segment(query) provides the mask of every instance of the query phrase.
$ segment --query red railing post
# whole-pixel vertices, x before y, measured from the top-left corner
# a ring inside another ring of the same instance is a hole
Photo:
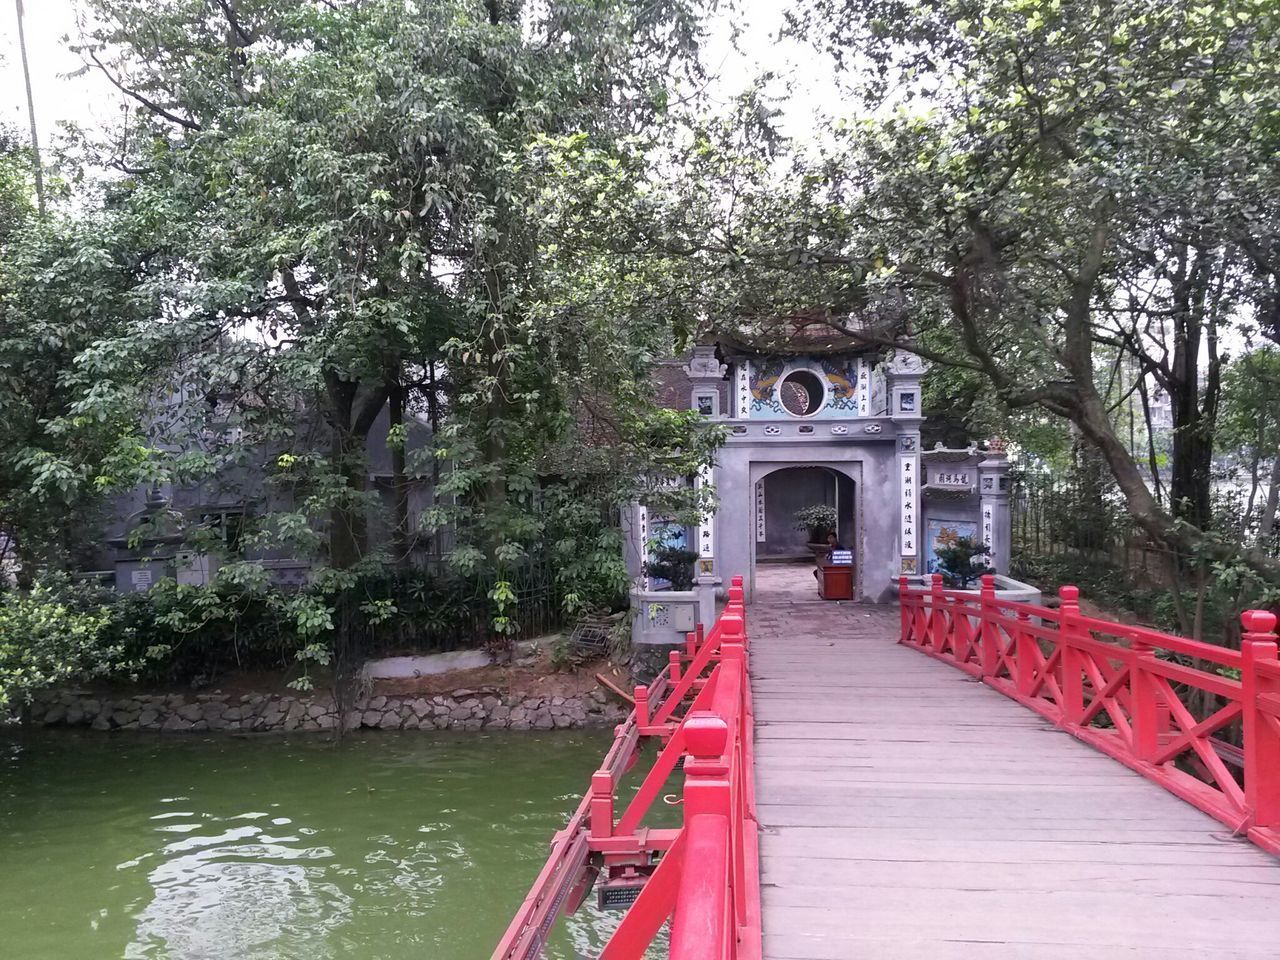
[[[1030,616],[1024,611],[1019,611],[1017,617],[1020,625],[1013,640],[1015,655],[1016,676],[1014,678],[1017,690],[1020,695],[1030,697],[1035,685],[1038,647],[1037,639],[1030,631]]]
[[[686,641],[685,656],[692,661],[696,656],[702,633],[702,624],[697,624],[696,630],[686,633]]]
[[[980,606],[981,612],[979,625],[980,667],[982,677],[993,677],[998,673],[999,661],[999,629],[994,620],[998,613],[995,591],[995,577],[991,574],[986,574],[981,577]]]
[[[928,647],[939,652],[944,646],[946,637],[945,600],[943,590],[943,576],[939,573],[934,573],[931,578],[930,597],[930,615],[928,621],[929,625],[926,639]]]
[[[651,717],[649,698],[649,688],[643,685],[639,685],[634,688],[635,711],[637,723],[641,728],[649,725]]]
[[[679,651],[674,650],[669,653],[669,683],[673,686],[679,683],[681,676],[681,655]]]
[[[726,951],[731,935],[736,938],[729,907],[733,902],[731,859],[732,799],[729,777],[733,751],[726,722],[714,713],[700,711],[689,715],[684,724],[688,754],[684,767],[686,778],[683,794],[683,810],[686,840],[686,856],[672,918],[669,955],[674,960],[730,960],[732,955]]]
[[[1075,643],[1082,629],[1078,622],[1080,616],[1079,591],[1075,585],[1061,586],[1058,592],[1060,599],[1058,641],[1061,652],[1060,660],[1062,664],[1062,715],[1064,724],[1078,725],[1084,713],[1084,668],[1086,653]]]
[[[1155,661],[1154,648],[1147,641],[1135,638],[1130,645],[1131,656],[1130,663],[1131,718],[1134,752],[1138,759],[1145,762],[1151,762],[1159,752],[1161,735],[1167,724],[1167,712],[1164,708],[1157,679],[1151,668]]]
[[[1261,664],[1277,665],[1276,615],[1266,611],[1250,609],[1240,617],[1244,628],[1241,649],[1243,660],[1241,677],[1243,713],[1244,783],[1246,803],[1256,827],[1280,827],[1280,728],[1280,679],[1273,670],[1264,675],[1258,669]],[[1268,701],[1266,710],[1260,699],[1265,697]]]
[[[911,614],[908,597],[909,583],[907,575],[900,575],[899,581],[900,627],[899,643],[906,643],[910,634]]]
[[[589,823],[590,835],[594,838],[606,838],[612,836],[614,827],[614,783],[613,776],[608,770],[598,770],[592,775]]]

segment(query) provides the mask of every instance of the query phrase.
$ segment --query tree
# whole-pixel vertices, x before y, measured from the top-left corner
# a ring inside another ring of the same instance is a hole
[[[136,289],[149,267],[129,242],[128,225],[110,211],[74,212],[54,208],[45,216],[36,216],[28,156],[0,131],[0,451],[0,529],[4,550],[18,560],[21,580],[28,583],[40,566],[66,567],[86,544],[83,531],[106,493],[134,483],[150,469],[151,450],[140,434],[140,415],[148,395],[148,379],[143,373],[152,359],[132,351],[118,356],[107,345],[150,309]]]
[[[1225,328],[1273,317],[1277,286],[1276,206],[1277,90],[1264,69],[1276,56],[1280,18],[1272,5],[1251,0],[1196,6],[1025,0],[886,0],[870,3],[817,0],[792,19],[793,26],[819,37],[855,74],[856,87],[874,111],[868,119],[835,125],[820,156],[803,165],[807,187],[789,220],[804,260],[864,281],[870,298],[878,291],[902,298],[919,335],[917,350],[936,363],[978,372],[1009,410],[1038,408],[1071,423],[1105,462],[1136,521],[1152,538],[1185,556],[1203,547],[1223,559],[1232,549],[1206,539],[1208,478]],[[1107,363],[1119,354],[1132,355],[1175,401],[1174,511],[1161,505],[1117,429],[1107,394]],[[874,343],[885,338],[863,330],[838,309],[829,319],[836,330]],[[1245,561],[1272,580],[1280,578],[1280,564],[1248,547]]]

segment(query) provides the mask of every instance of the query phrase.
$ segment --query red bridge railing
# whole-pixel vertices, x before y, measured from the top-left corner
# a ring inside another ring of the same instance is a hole
[[[550,856],[494,953],[493,960],[528,960],[539,956],[558,916],[576,910],[596,885],[605,900],[632,901],[601,954],[601,960],[640,960],[664,924],[670,921],[670,960],[759,960],[761,953],[758,841],[753,772],[753,725],[742,579],[735,576],[725,610],[705,637],[701,626],[688,636],[684,651],[671,652],[668,664],[650,686],[635,688],[635,709],[615,731],[615,739],[575,813],[552,841]],[[682,761],[685,779],[682,799],[683,825],[675,830],[643,825],[667,780]],[[644,738],[660,738],[663,746],[631,800],[618,817],[616,793],[620,779],[633,766]]]
[[[998,599],[991,576],[984,577],[979,595],[942,589],[942,576],[934,574],[930,588],[911,588],[907,578],[900,579],[901,642],[954,665],[1196,806],[1273,853],[1280,854],[1280,676],[1274,614],[1256,609],[1242,614],[1243,641],[1239,651],[1142,628],[1088,617],[1080,612],[1078,588],[1062,587],[1058,610]]]

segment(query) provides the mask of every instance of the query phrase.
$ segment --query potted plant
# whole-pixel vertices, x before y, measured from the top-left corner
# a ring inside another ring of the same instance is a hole
[[[935,551],[938,562],[938,572],[942,574],[946,584],[952,588],[965,589],[984,574],[994,572],[993,568],[978,558],[988,558],[991,550],[984,544],[969,538],[962,537],[949,544],[938,546]]]
[[[673,591],[687,591],[692,589],[695,581],[694,565],[698,555],[693,551],[674,546],[665,546],[654,552],[652,560],[645,564],[645,573],[652,578],[668,581]]]
[[[794,529],[808,533],[810,544],[825,548],[827,535],[836,532],[838,517],[836,508],[829,504],[815,504],[798,510],[794,515]]]

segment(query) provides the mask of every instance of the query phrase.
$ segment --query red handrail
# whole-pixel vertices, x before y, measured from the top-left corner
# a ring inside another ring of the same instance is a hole
[[[1254,609],[1241,615],[1244,628],[1241,651],[1082,615],[1076,586],[1061,587],[1058,610],[997,598],[992,575],[984,576],[979,594],[943,589],[941,576],[935,573],[928,588],[911,588],[907,577],[900,578],[900,642],[954,665],[1205,811],[1269,851],[1280,855],[1280,675],[1274,614]]]
[[[493,960],[529,960],[539,956],[553,922],[561,913],[575,910],[603,870],[606,883],[643,884],[600,956],[602,960],[639,960],[669,918],[671,934],[669,956],[674,960],[759,960],[761,953],[758,838],[753,777],[753,723],[742,577],[734,577],[725,610],[704,638],[701,626],[690,635],[684,653],[672,653],[669,665],[649,687],[637,687],[635,709],[615,731],[615,741],[568,825],[555,836],[547,862],[494,953]],[[671,771],[684,758],[683,826],[675,831],[643,827],[643,822]],[[615,794],[620,776],[634,763],[642,736],[660,736],[666,743],[620,819],[615,822]]]

